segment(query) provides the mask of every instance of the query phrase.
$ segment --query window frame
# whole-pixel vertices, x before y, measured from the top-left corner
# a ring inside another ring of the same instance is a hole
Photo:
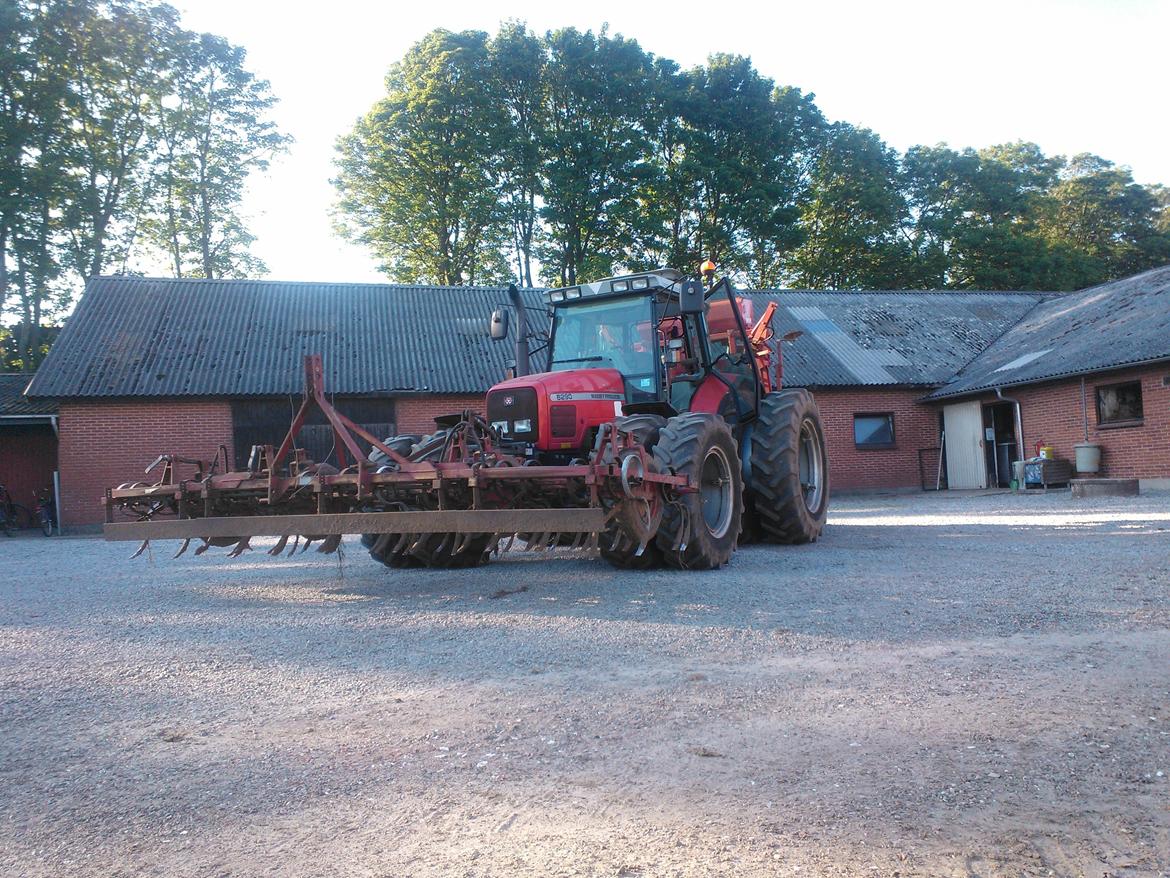
[[[895,413],[890,411],[882,412],[853,412],[853,436],[855,448],[859,450],[885,450],[897,448],[897,438]],[[887,418],[891,440],[887,443],[862,443],[858,441],[857,430],[857,418]]]
[[[1094,397],[1097,429],[1113,429],[1144,426],[1144,395],[1141,379],[1094,385]],[[1142,409],[1142,416],[1135,418],[1105,420],[1102,416],[1101,392],[1125,387],[1136,387],[1138,392],[1138,402]]]

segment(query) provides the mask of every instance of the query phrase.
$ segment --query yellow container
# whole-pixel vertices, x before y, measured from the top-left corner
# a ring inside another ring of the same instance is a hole
[[[1055,451],[1054,446],[1046,445],[1040,447],[1040,457],[1046,459],[1054,459]]]

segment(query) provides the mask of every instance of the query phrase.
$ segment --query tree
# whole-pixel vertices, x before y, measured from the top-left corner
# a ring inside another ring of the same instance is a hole
[[[646,124],[651,104],[652,60],[635,41],[610,35],[603,29],[599,34],[569,28],[545,35],[548,54],[546,126],[540,147],[543,156],[544,204],[541,214],[550,236],[540,250],[546,280],[553,284],[570,285],[588,277],[603,276],[629,260],[636,241],[645,234],[649,219],[640,209],[639,192],[652,176],[652,147]]]
[[[400,281],[467,284],[504,278],[509,274],[501,252],[506,239],[498,189],[502,175],[501,147],[508,129],[508,117],[495,98],[491,57],[484,32],[435,30],[410,49],[405,58],[392,67],[386,79],[387,95],[338,142],[339,229],[345,237],[369,246],[389,274]]]
[[[157,147],[149,199],[152,209],[142,225],[145,239],[166,253],[176,277],[247,277],[266,272],[266,266],[248,251],[255,238],[248,231],[239,210],[249,174],[267,169],[272,157],[291,141],[265,117],[276,101],[267,82],[258,79],[244,67],[245,51],[212,34],[178,33],[171,55],[168,92],[160,102],[153,132]]]
[[[542,194],[540,141],[545,128],[545,53],[540,40],[525,26],[517,22],[507,22],[490,42],[490,56],[493,76],[492,81],[500,106],[506,111],[508,124],[503,133],[501,179],[501,207],[511,232],[518,284],[533,287],[533,257],[539,219],[537,203]]]
[[[901,286],[907,254],[897,237],[906,206],[896,183],[897,155],[870,130],[855,128],[843,122],[832,125],[826,142],[815,162],[809,196],[801,216],[806,238],[790,262],[793,280],[804,287],[837,289],[858,288],[886,289]]]

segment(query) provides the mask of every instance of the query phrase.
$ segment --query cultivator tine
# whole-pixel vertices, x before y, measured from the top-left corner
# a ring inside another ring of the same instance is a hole
[[[392,554],[398,555],[405,551],[408,543],[413,535],[409,534],[402,534],[395,545],[394,549],[392,550]]]
[[[599,543],[600,533],[595,531],[590,533],[589,538],[586,545],[586,549],[593,550],[597,550],[599,547]]]
[[[581,549],[584,545],[589,534],[588,532],[579,532],[570,547],[570,551],[576,551]]]
[[[172,556],[172,560],[178,558],[186,552],[190,544],[190,538],[186,538],[188,539],[184,539],[180,547],[176,553]]]
[[[435,554],[440,555],[444,554],[452,543],[454,538],[454,534],[448,533],[444,535]],[[458,552],[451,552],[452,556]]]
[[[376,558],[380,558],[384,556],[387,547],[393,535],[391,534],[380,534],[376,539],[370,550],[371,554]]]
[[[509,536],[507,545],[504,550],[506,552],[511,550],[514,544],[517,535],[514,533]]]
[[[267,551],[267,555],[274,557],[279,556],[284,550],[288,542],[289,536],[287,535],[283,535],[278,540],[276,544]]]
[[[195,549],[194,554],[195,556],[199,556],[205,553],[211,546],[210,541],[205,538],[204,539],[203,543]]]
[[[292,547],[287,554],[290,556],[296,554],[300,541],[300,535],[295,535]]]
[[[242,537],[228,554],[228,558],[235,558],[240,556],[246,551],[251,549],[249,537]]]
[[[305,538],[305,542],[303,548],[300,550],[301,554],[306,553],[314,541],[315,541],[313,537],[306,535]]]
[[[457,555],[461,554],[466,550],[474,535],[470,533],[465,533],[460,535],[460,537],[451,555]]]
[[[334,534],[325,538],[317,550],[320,553],[331,554],[337,551],[342,542],[342,535],[338,534]]]
[[[138,548],[131,557],[131,559],[137,558],[145,552],[149,545],[149,539],[143,540]]]
[[[621,543],[625,541],[620,530],[615,529],[613,538],[608,551],[617,552]]]

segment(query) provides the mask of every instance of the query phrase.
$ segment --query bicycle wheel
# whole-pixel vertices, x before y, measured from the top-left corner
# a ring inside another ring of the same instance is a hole
[[[54,532],[54,523],[52,517],[46,512],[42,510],[41,517],[41,530],[46,537],[51,537]]]

